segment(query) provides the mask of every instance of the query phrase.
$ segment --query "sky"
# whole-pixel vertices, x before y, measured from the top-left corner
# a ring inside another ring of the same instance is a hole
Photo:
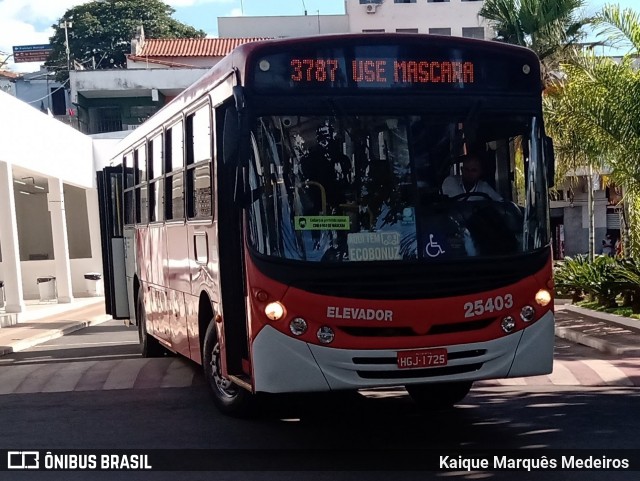
[[[164,0],[175,9],[174,18],[184,23],[205,31],[209,37],[217,37],[217,18],[223,16],[302,15],[306,10],[309,15],[345,14],[344,0]],[[13,46],[47,44],[53,32],[51,26],[59,20],[68,9],[80,4],[87,3],[86,0],[0,0],[0,54],[11,54]],[[639,9],[637,0],[586,0],[588,14],[594,13],[607,3],[617,3],[623,8]],[[17,72],[38,71],[39,63],[25,63],[13,64],[10,59],[4,67]]]

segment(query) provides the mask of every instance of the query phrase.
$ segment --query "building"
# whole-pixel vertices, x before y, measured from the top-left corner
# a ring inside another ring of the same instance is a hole
[[[492,34],[484,20],[477,15],[484,2],[477,0],[345,0],[346,15],[317,15],[238,17],[218,17],[218,32],[220,37],[241,37],[250,32],[254,35],[268,37],[289,37],[318,34],[376,32],[401,32],[449,35],[484,39],[491,38]]]
[[[93,139],[31,107],[7,93],[0,92],[0,188],[0,280],[4,286],[2,299],[7,312],[18,313],[24,311],[24,300],[42,298],[41,281],[54,287],[51,300],[67,303],[87,292],[84,274],[93,272],[102,273],[102,266],[94,155],[99,146]]]
[[[11,95],[15,96],[15,82],[20,76],[20,74],[5,70],[0,70],[0,91],[7,93]]]
[[[346,12],[349,19],[349,32],[396,32],[421,33],[456,36],[480,39],[487,39],[493,37],[484,19],[477,15],[484,2],[480,0],[345,0]]]
[[[89,134],[95,134],[134,129],[182,91],[197,80],[210,68],[238,45],[260,39],[251,38],[145,39],[144,32],[141,27],[132,42],[131,54],[127,57],[127,69],[75,70],[70,71],[71,100],[77,111],[79,131]]]
[[[554,254],[555,259],[589,253],[590,203],[589,189],[592,188],[593,208],[593,222],[595,249],[595,254],[601,254],[601,242],[608,234],[614,242],[623,237],[623,217],[622,196],[620,188],[605,181],[605,175],[593,174],[591,184],[586,169],[580,169],[567,175],[562,185],[556,187],[556,191],[550,202],[551,228]]]

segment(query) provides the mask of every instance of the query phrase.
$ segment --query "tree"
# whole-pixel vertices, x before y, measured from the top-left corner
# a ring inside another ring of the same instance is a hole
[[[576,43],[584,37],[583,27],[591,20],[579,16],[579,9],[585,6],[585,0],[486,0],[479,12],[496,31],[495,40],[530,48],[537,54],[541,61],[541,69],[545,86],[551,81],[553,72],[557,69],[561,61],[574,54]]]
[[[54,34],[50,39],[53,51],[45,65],[58,71],[58,80],[65,81],[68,77],[68,64],[72,69],[75,61],[89,69],[122,68],[126,66],[126,54],[130,52],[130,45],[137,28],[142,25],[146,36],[150,38],[197,38],[205,36],[205,32],[179,22],[171,17],[175,10],[160,0],[105,0],[86,3],[67,10],[59,22],[53,25]],[[69,41],[69,56],[67,56],[66,35]],[[68,28],[63,27],[66,21]]]
[[[622,10],[616,6],[607,6],[594,18],[594,24],[602,29],[602,34],[607,35],[609,43],[624,41],[631,49],[619,62],[607,57],[599,57],[591,53],[585,53],[575,64],[563,66],[566,78],[556,92],[545,99],[545,111],[547,127],[559,149],[560,155],[571,153],[575,157],[582,157],[584,164],[604,163],[611,169],[613,180],[625,189],[625,206],[628,210],[626,221],[626,246],[631,247],[630,254],[640,255],[640,231],[628,228],[630,224],[635,225],[640,221],[640,103],[640,74],[633,64],[640,49],[640,17],[630,9]]]

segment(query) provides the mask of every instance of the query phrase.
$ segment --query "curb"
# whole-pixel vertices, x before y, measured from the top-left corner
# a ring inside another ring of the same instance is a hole
[[[74,332],[85,328],[101,324],[112,319],[112,316],[104,314],[90,320],[76,321],[71,321],[68,325],[58,329],[52,329],[30,338],[18,340],[9,346],[0,346],[0,356],[18,352]]]
[[[584,345],[608,354],[617,355],[640,355],[640,349],[633,347],[622,347],[613,343],[580,332],[569,328],[556,327],[555,332],[556,336],[570,341],[576,343]]]
[[[640,355],[640,346],[625,346],[601,339],[601,338],[586,334],[574,329],[562,327],[555,327],[555,336],[593,348],[602,352],[614,355]],[[640,320],[634,319],[612,314],[591,310],[570,304],[562,303],[561,309],[597,319],[629,329],[634,330],[640,337]]]

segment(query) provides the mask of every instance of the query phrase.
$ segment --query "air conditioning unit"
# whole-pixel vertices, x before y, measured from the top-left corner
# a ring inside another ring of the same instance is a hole
[[[378,6],[378,4],[367,4],[365,9],[368,14],[373,14],[375,13]]]

